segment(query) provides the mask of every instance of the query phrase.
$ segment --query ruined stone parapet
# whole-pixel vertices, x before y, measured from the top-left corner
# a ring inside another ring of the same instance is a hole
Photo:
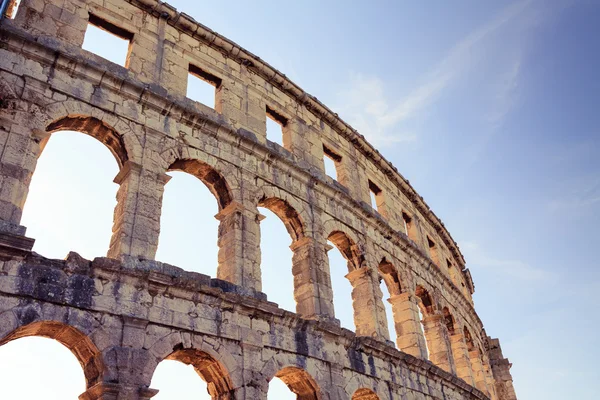
[[[490,362],[492,369],[498,399],[503,400],[517,400],[516,394],[514,389],[512,376],[510,372],[512,365],[503,355],[499,340],[488,337],[488,351],[490,358]]]
[[[23,0],[14,19],[5,18],[0,24],[0,259],[0,342],[30,335],[52,336],[70,348],[84,366],[88,388],[82,399],[150,399],[156,392],[148,387],[155,366],[164,358],[202,364],[214,398],[265,398],[268,381],[278,375],[300,398],[341,399],[401,398],[414,399],[502,399],[498,385],[507,382],[494,369],[483,326],[472,304],[473,283],[462,255],[444,225],[397,170],[357,132],[316,99],[259,58],[164,3],[154,0]],[[74,130],[90,135],[109,147],[120,167],[112,241],[105,257],[90,262],[72,254],[64,261],[49,260],[30,252],[33,242],[19,223],[36,163],[53,131]],[[219,205],[219,253],[216,277],[211,278],[154,261],[158,242],[163,190],[173,169],[197,176],[213,193]],[[260,242],[260,214],[257,207],[270,208],[284,223],[292,239],[295,314],[280,309],[262,294]],[[335,317],[327,253],[330,241],[348,261],[348,278],[352,284],[356,333],[341,329]],[[126,67],[117,65],[80,48],[89,22],[116,33],[130,41]],[[215,85],[215,108],[187,99],[186,82],[190,70]],[[394,316],[397,338],[388,333],[380,283],[387,285]],[[283,125],[283,147],[266,139],[266,116],[271,116]],[[337,181],[324,174],[324,155],[336,160]],[[370,206],[370,190],[377,195],[377,207]]]

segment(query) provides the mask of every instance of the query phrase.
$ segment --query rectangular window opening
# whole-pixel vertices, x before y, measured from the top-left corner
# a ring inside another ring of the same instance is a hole
[[[439,260],[437,254],[437,246],[433,240],[428,236],[427,237],[428,245],[431,259],[432,259],[435,264],[439,266]]]
[[[221,85],[222,81],[221,79],[199,68],[190,63],[189,68],[186,96],[190,99],[201,103],[216,110],[217,108],[217,95]]]
[[[20,6],[21,0],[14,0],[10,1],[5,12],[5,16],[8,18],[13,19],[16,17],[19,6]]]
[[[123,66],[127,67],[133,33],[121,28],[90,13],[88,26],[86,31],[82,48],[110,61]]]
[[[402,216],[404,227],[405,232],[408,237],[412,240],[416,242],[416,233],[414,227],[414,225],[412,219],[406,212],[402,211]]]
[[[267,106],[266,109],[266,135],[268,140],[276,143],[283,147],[283,129],[287,126],[288,120]]]
[[[323,146],[324,155],[324,159],[325,173],[332,178],[337,181],[339,181],[338,176],[338,166],[342,159],[342,157],[336,154],[325,146]]]
[[[383,193],[381,189],[374,183],[370,180],[368,181],[372,207],[377,211],[380,211],[383,204]]]

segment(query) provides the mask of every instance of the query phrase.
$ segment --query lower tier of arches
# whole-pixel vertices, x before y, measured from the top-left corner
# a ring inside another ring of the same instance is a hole
[[[164,360],[175,360],[191,365],[205,382],[212,399],[267,399],[269,383],[275,377],[280,378],[299,399],[487,399],[482,392],[430,362],[399,351],[378,340],[361,337],[332,323],[305,320],[261,298],[239,294],[235,285],[223,285],[214,279],[157,262],[100,258],[90,261],[72,255],[63,261],[51,260],[33,254],[22,257],[8,257],[0,262],[0,345],[28,336],[40,336],[55,339],[71,351],[82,366],[86,382],[86,391],[80,396],[80,400],[140,400],[155,397],[157,390],[151,387],[152,378],[159,363]]]

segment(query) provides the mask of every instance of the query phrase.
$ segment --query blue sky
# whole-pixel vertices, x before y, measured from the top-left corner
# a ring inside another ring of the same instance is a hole
[[[519,400],[596,399],[592,383],[600,380],[597,348],[600,281],[598,262],[600,208],[600,80],[596,75],[600,68],[600,0],[486,2],[464,1],[442,2],[380,2],[304,1],[286,5],[274,1],[240,2],[225,11],[221,2],[170,1],[175,6],[269,62],[340,115],[367,137],[405,176],[446,224],[465,256],[476,283],[475,304],[489,335],[500,338],[505,355],[513,362],[512,372]],[[38,240],[35,250],[61,259],[73,248],[89,258],[104,253],[108,245],[116,185],[111,182],[118,169],[113,158],[100,144],[82,135],[61,133],[52,138],[36,172],[23,223],[30,228],[27,233]],[[201,240],[216,241],[216,202],[198,181],[176,173],[165,193],[159,260],[214,275],[216,250],[197,246]],[[286,308],[294,307],[289,290],[274,290],[291,286],[291,276],[279,272],[290,264],[289,237],[274,215],[262,222],[265,292]],[[350,314],[340,306],[349,292],[342,278],[344,264],[337,254],[331,260],[338,315],[351,328]],[[88,147],[96,152],[77,161],[76,150]],[[62,206],[73,216],[59,214]],[[86,227],[98,223],[94,233]]]

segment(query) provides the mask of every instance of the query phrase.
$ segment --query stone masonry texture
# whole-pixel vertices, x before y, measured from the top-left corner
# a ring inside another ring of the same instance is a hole
[[[158,391],[149,386],[156,366],[165,358],[193,365],[214,399],[266,399],[269,380],[279,376],[300,399],[515,400],[509,361],[503,357],[499,341],[488,337],[472,303],[474,286],[460,251],[443,224],[401,174],[357,132],[324,105],[253,54],[163,2],[155,0],[23,0],[13,17],[14,0],[0,23],[0,345],[28,335],[54,338],[75,354],[85,372],[86,388],[81,400],[139,400],[152,398]],[[119,185],[110,248],[91,261],[71,252],[64,260],[50,260],[31,251],[34,240],[27,237],[21,216],[38,158],[55,131],[74,130],[93,137],[110,149],[121,169],[114,181]],[[156,261],[163,190],[173,169],[195,175],[211,190],[219,206],[218,267],[214,278]],[[282,310],[261,292],[260,205],[274,212],[284,223],[292,240],[295,313]],[[334,312],[328,257],[331,242],[347,260],[356,332],[341,328]],[[117,65],[81,48],[86,30],[91,23],[130,41],[126,66]],[[215,107],[210,107],[186,98],[187,77],[190,71],[215,87]],[[266,139],[266,117],[272,117],[283,126],[283,147]],[[383,301],[391,303],[396,335],[389,336]],[[324,173],[324,156],[335,160],[337,181]],[[383,299],[381,285],[386,285],[391,299]],[[371,207],[370,190],[375,193],[377,206]]]

